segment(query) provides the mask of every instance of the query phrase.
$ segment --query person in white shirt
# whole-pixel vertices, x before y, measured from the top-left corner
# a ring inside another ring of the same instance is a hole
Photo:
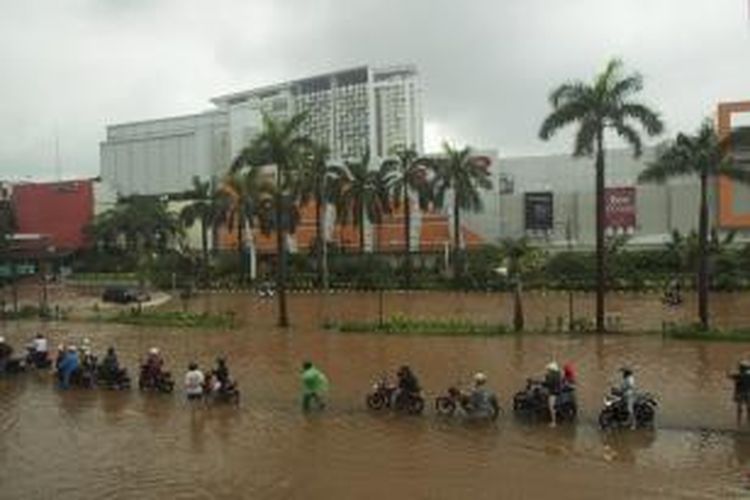
[[[192,400],[201,399],[203,395],[203,389],[205,381],[205,375],[198,369],[198,365],[195,363],[190,363],[188,370],[185,376],[185,390],[188,400]]]
[[[38,334],[32,342],[32,346],[35,352],[39,354],[46,354],[48,350],[48,341],[42,334]]]

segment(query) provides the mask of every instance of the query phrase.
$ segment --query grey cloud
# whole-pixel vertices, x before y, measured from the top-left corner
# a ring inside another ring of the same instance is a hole
[[[76,9],[59,7],[62,2],[31,2],[34,6],[10,6],[10,15],[0,21],[0,57],[5,66],[0,91],[5,97],[0,115],[0,174],[47,174],[52,171],[50,145],[56,122],[60,127],[66,172],[97,174],[98,146],[106,123],[196,111],[206,108],[210,97],[225,92],[360,64],[417,63],[424,78],[424,118],[440,130],[476,145],[496,147],[505,155],[569,150],[566,134],[546,145],[536,138],[538,126],[548,109],[547,94],[554,85],[571,78],[591,78],[611,55],[622,57],[629,69],[642,71],[647,81],[643,98],[662,111],[671,131],[693,129],[703,117],[711,115],[718,100],[750,98],[750,21],[745,0],[540,0],[510,1],[384,0],[312,1],[308,0],[203,2],[196,0],[148,2],[135,0],[121,1],[78,2]]]

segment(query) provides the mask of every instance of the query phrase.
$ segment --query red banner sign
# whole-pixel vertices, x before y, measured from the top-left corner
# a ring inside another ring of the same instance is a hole
[[[635,187],[614,187],[605,189],[606,223],[606,228],[623,229],[633,229],[636,225],[636,191]]]

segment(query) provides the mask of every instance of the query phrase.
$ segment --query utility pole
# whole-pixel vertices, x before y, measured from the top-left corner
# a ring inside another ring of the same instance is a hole
[[[568,285],[568,323],[569,331],[573,331],[574,321],[574,314],[573,291],[571,287],[571,282]],[[569,253],[572,252],[572,231],[570,218],[569,215],[566,221],[566,226],[565,230],[567,249]]]

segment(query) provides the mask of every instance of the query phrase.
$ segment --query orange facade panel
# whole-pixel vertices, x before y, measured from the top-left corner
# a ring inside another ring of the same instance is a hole
[[[736,212],[735,209],[734,197],[735,185],[733,181],[724,177],[718,179],[718,223],[720,227],[730,229],[746,228],[750,226],[750,212]],[[732,119],[734,115],[742,113],[750,113],[750,101],[744,101],[742,102],[731,102],[719,104],[717,116],[717,131],[721,139],[725,137],[732,131]]]

